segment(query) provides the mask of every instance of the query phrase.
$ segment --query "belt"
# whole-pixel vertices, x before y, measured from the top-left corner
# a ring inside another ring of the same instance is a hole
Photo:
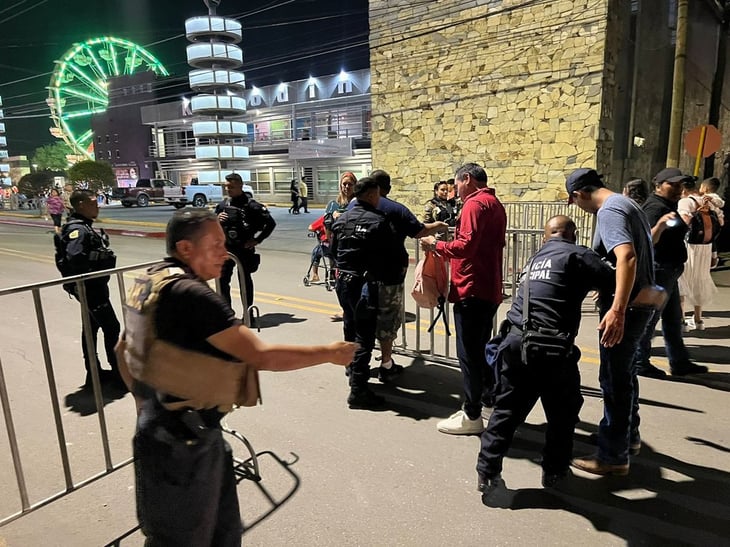
[[[337,279],[343,282],[348,283],[354,281],[360,280],[364,276],[347,272],[343,272],[339,271],[337,277]]]

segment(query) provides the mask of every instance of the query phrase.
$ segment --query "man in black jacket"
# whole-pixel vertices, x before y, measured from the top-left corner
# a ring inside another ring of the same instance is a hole
[[[226,237],[226,247],[228,251],[236,256],[242,265],[245,284],[246,298],[246,304],[250,307],[254,300],[254,287],[251,273],[257,272],[260,262],[260,255],[255,252],[255,247],[267,238],[274,230],[276,223],[265,206],[247,196],[243,191],[243,182],[241,176],[235,172],[226,176],[226,189],[229,197],[218,204],[215,211],[221,224]],[[221,294],[231,304],[230,283],[235,264],[233,260],[229,260],[224,264],[220,278]]]
[[[666,376],[665,372],[650,363],[651,343],[656,326],[660,318],[662,319],[662,332],[672,375],[683,375],[707,372],[708,368],[691,362],[688,351],[683,341],[682,334],[683,321],[677,280],[682,274],[687,257],[687,251],[684,239],[688,228],[677,213],[677,204],[682,195],[683,182],[693,178],[688,175],[683,175],[679,169],[667,168],[660,171],[653,179],[655,190],[647,199],[642,206],[650,226],[654,250],[656,284],[665,288],[667,292],[667,300],[663,309],[656,312],[645,330],[634,358],[634,367],[637,375],[656,378],[662,378]]]

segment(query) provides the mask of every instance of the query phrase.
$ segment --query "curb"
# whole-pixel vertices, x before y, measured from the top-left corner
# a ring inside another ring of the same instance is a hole
[[[105,232],[111,235],[117,235],[129,237],[148,238],[156,238],[158,239],[165,238],[165,232],[149,232],[141,230],[132,230],[121,228],[104,228]],[[17,221],[0,218],[0,224],[14,225],[19,226],[24,226],[42,228],[52,231],[53,226],[47,223],[35,222],[27,222]]]

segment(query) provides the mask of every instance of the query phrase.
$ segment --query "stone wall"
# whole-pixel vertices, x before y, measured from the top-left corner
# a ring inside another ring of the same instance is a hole
[[[413,4],[408,0],[370,0],[372,108],[372,165],[390,172],[394,179],[394,196],[414,208],[430,197],[434,182],[452,176],[455,168],[468,160],[484,165],[501,199],[548,201],[564,197],[564,176],[577,167],[597,165],[600,120],[611,112],[602,112],[606,31],[610,0],[482,0]],[[607,132],[602,141],[611,140]]]

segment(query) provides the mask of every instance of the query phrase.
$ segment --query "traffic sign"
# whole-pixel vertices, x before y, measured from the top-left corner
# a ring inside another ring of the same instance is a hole
[[[699,172],[699,168],[702,158],[707,158],[719,150],[722,143],[722,135],[716,127],[708,124],[695,127],[686,134],[685,139],[685,148],[689,155],[696,158],[694,172],[694,176],[698,176]]]

